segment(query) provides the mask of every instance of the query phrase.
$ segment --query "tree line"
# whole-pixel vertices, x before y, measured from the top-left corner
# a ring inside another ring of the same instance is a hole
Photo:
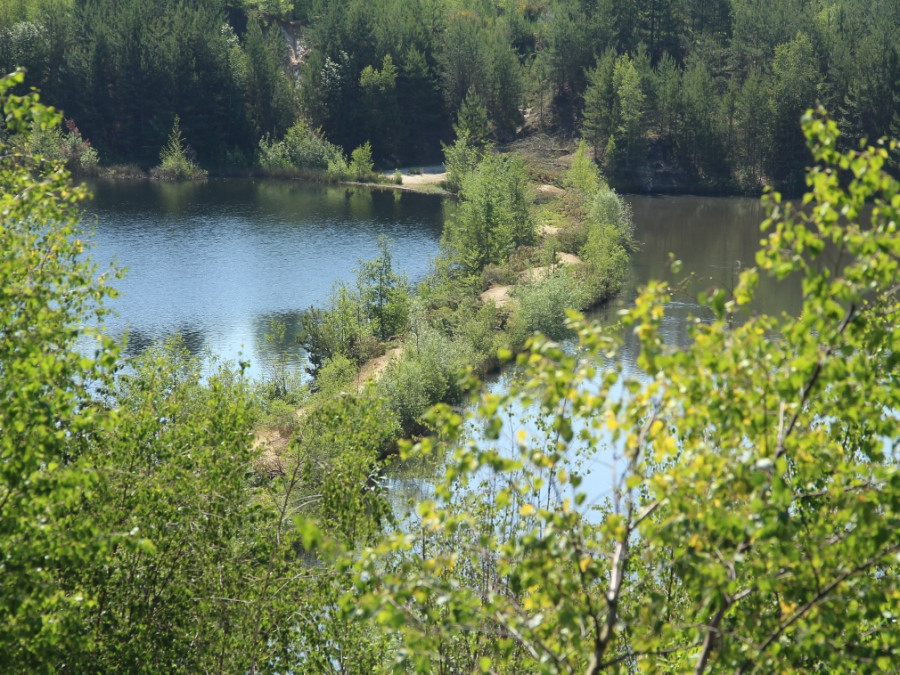
[[[900,123],[900,11],[891,0],[703,0],[656,0],[646,3],[629,0],[412,0],[324,0],[160,2],[152,8],[136,0],[9,0],[0,7],[0,68],[27,67],[31,83],[78,125],[106,162],[155,161],[176,116],[201,165],[246,166],[255,163],[262,139],[276,143],[299,118],[347,152],[370,141],[376,163],[389,166],[438,159],[441,142],[449,142],[461,104],[471,92],[484,107],[495,140],[510,140],[525,128],[586,137],[614,184],[645,189],[758,190],[767,182],[794,191],[801,186],[807,153],[796,123],[803,110],[819,101],[832,111],[847,144],[896,132]]]

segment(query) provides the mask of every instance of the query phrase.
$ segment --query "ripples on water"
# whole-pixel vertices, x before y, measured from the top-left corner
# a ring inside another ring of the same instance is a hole
[[[336,281],[354,282],[358,261],[376,256],[379,234],[392,238],[395,269],[404,270],[413,282],[423,277],[438,248],[446,204],[437,197],[284,182],[227,180],[191,184],[99,182],[89,185],[95,196],[86,207],[86,222],[95,224],[93,260],[102,266],[113,259],[128,272],[116,285],[121,296],[110,304],[117,314],[106,322],[108,331],[117,338],[128,332],[127,356],[178,332],[193,352],[206,348],[229,359],[250,359],[252,376],[276,356],[262,342],[273,318],[287,324],[287,335],[279,353],[296,366],[302,354],[295,342],[299,312],[312,305],[324,306]]]

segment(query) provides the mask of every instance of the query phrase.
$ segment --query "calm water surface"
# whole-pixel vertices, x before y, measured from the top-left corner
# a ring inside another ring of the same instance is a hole
[[[294,339],[298,313],[311,305],[325,306],[335,281],[354,282],[357,262],[375,256],[378,235],[385,234],[394,240],[395,263],[414,281],[426,274],[430,259],[437,254],[441,229],[452,202],[429,196],[281,182],[229,180],[193,184],[93,183],[94,199],[87,207],[95,222],[93,259],[102,265],[113,259],[127,269],[108,327],[115,337],[128,333],[128,353],[133,354],[174,333],[182,333],[194,352],[207,348],[225,357],[251,359],[251,375],[260,375],[275,353],[287,354],[299,365],[301,356]],[[617,302],[596,314],[607,325],[615,324],[617,308],[630,304],[641,286],[651,279],[687,280],[686,290],[669,305],[661,330],[669,345],[686,345],[691,322],[711,318],[695,299],[697,293],[713,286],[731,288],[740,269],[754,264],[765,213],[758,199],[630,196],[637,238],[642,243],[633,260],[631,274]],[[752,311],[796,314],[802,301],[798,282],[779,283],[762,278]],[[580,470],[589,472],[586,484],[598,502],[609,495],[616,468],[615,448],[600,448]],[[434,477],[396,474],[390,479],[398,494],[421,497],[431,491]],[[626,372],[634,372],[638,346],[631,333],[624,332],[618,357]],[[289,328],[285,343],[274,348],[262,343],[273,317],[284,321]],[[528,411],[518,410],[505,433],[511,439]],[[684,263],[678,278],[670,274],[670,254]],[[502,389],[511,375],[507,372],[489,386]]]
[[[608,325],[614,323],[616,309],[632,303],[640,288],[653,279],[682,285],[685,291],[677,294],[667,308],[661,331],[667,344],[683,346],[689,342],[689,327],[696,317],[703,320],[712,318],[710,312],[696,302],[697,293],[714,288],[732,289],[741,269],[756,265],[755,257],[763,237],[760,226],[766,216],[765,209],[758,198],[719,198],[684,196],[667,197],[627,196],[627,200],[632,207],[636,234],[641,246],[633,258],[631,274],[617,302],[595,314]],[[796,315],[800,310],[802,299],[800,284],[790,279],[780,283],[761,274],[756,297],[750,307],[751,312],[775,315]],[[632,334],[623,332],[620,359],[627,369],[632,369],[637,357],[638,345]],[[671,259],[682,260],[683,266],[678,276],[671,273]]]
[[[252,375],[259,375],[261,366],[274,355],[262,339],[275,317],[287,323],[288,335],[280,349],[298,363],[300,355],[294,339],[299,312],[311,305],[324,306],[335,281],[354,283],[357,262],[376,256],[379,234],[392,238],[395,268],[406,272],[412,282],[422,277],[435,254],[444,220],[445,202],[434,196],[353,189],[288,182],[231,180],[174,184],[151,182],[97,182],[89,185],[95,197],[87,206],[87,222],[95,225],[93,260],[102,266],[112,259],[127,270],[124,278],[116,283],[121,295],[111,304],[117,314],[107,321],[107,329],[116,338],[128,334],[127,354],[134,354],[175,333],[182,334],[192,352],[208,349],[225,357],[250,359]]]

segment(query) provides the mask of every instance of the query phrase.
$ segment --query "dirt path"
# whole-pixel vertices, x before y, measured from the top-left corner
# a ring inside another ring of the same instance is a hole
[[[356,384],[358,389],[365,385],[368,380],[377,381],[384,371],[393,360],[399,360],[403,352],[403,347],[402,345],[389,350],[383,355],[370,360],[361,367],[355,379]]]

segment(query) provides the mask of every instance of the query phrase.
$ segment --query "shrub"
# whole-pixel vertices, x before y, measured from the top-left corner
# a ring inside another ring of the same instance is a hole
[[[567,325],[566,309],[581,309],[585,302],[584,292],[567,271],[563,268],[539,283],[518,287],[515,294],[519,301],[519,306],[512,319],[509,328],[511,344],[518,349],[534,333],[541,333],[549,338],[557,341],[570,336],[571,332]]]
[[[629,246],[633,244],[633,224],[631,206],[616,192],[604,184],[593,196],[588,207],[588,220],[594,223],[611,225],[615,227],[623,244]]]
[[[413,327],[405,344],[402,358],[389,366],[378,382],[378,390],[399,419],[404,431],[411,434],[424,432],[426,428],[422,418],[431,406],[439,402],[456,403],[463,396],[459,380],[468,360],[460,346],[419,318],[412,322]]]
[[[349,168],[349,175],[356,180],[364,180],[372,177],[374,170],[374,165],[372,157],[371,143],[367,142],[353,150],[351,154],[351,162]]]
[[[316,386],[318,394],[323,397],[331,397],[349,389],[358,371],[358,365],[353,361],[344,355],[339,353],[325,360],[318,372],[316,380]]]
[[[191,157],[192,151],[185,143],[180,128],[180,119],[176,114],[168,141],[160,153],[161,164],[153,170],[152,175],[164,180],[194,180],[206,178],[207,172],[198,166]]]
[[[341,155],[335,157],[330,160],[326,170],[326,175],[329,180],[336,181],[346,178],[349,174],[349,168],[345,158]]]
[[[338,146],[326,140],[320,131],[313,129],[304,119],[298,119],[281,140],[273,141],[267,136],[260,141],[258,160],[261,167],[268,169],[284,169],[291,168],[310,171],[327,171],[331,163],[343,158],[343,153]]]
[[[604,299],[619,289],[628,271],[629,260],[627,251],[623,245],[619,231],[612,225],[589,225],[587,240],[580,253],[585,263],[576,273],[582,284],[586,305],[590,305]]]

